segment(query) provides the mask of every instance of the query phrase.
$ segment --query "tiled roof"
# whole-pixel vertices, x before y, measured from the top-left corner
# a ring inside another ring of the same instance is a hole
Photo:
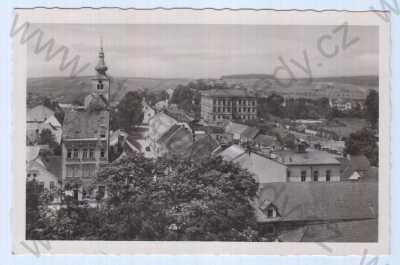
[[[192,144],[193,142],[193,138],[191,132],[186,128],[184,126],[175,124],[171,127],[169,131],[162,135],[158,142],[159,143],[163,145],[168,149],[170,153],[172,153],[180,155],[184,153]]]
[[[168,108],[164,110],[164,113],[169,116],[176,120],[176,121],[181,122],[189,123],[194,120],[194,119],[184,112],[183,110],[179,109]]]
[[[249,127],[247,128],[243,131],[242,136],[243,137],[250,139],[252,139],[256,137],[256,135],[261,131],[258,128],[254,127]]]
[[[100,138],[103,133],[105,134],[105,137],[109,137],[107,132],[109,125],[109,112],[104,110],[98,111],[88,111],[72,110],[65,113],[63,128],[63,139],[75,139],[96,138]]]
[[[27,110],[27,122],[43,122],[50,117],[54,115],[54,111],[48,108],[43,105],[39,105]]]
[[[203,96],[217,97],[253,97],[257,96],[253,92],[242,89],[235,89],[231,88],[233,89],[213,89],[204,91],[200,91]]]
[[[303,242],[377,242],[378,238],[378,219],[368,219],[366,220],[356,220],[352,221],[340,222],[328,224],[321,224],[309,225],[305,227],[304,226],[305,230],[301,240]]]
[[[331,154],[324,151],[314,150],[309,150],[303,153],[301,153],[285,150],[287,151],[277,151],[276,153],[280,158],[280,162],[281,162],[287,165],[314,165],[331,164],[335,164],[339,165],[340,163],[337,158],[337,156]]]
[[[262,134],[260,134],[255,137],[255,141],[258,145],[259,144],[266,146],[276,145],[277,143],[276,137]]]
[[[218,142],[211,137],[212,136],[206,135],[193,143],[186,151],[186,155],[191,157],[193,161],[194,160],[200,160],[204,158],[210,157],[213,150],[214,151],[218,146]]]
[[[261,222],[278,221],[301,221],[324,220],[343,220],[370,219],[378,218],[378,184],[371,182],[337,182],[335,183],[270,183],[262,185],[259,192],[257,201],[254,205],[257,219]],[[279,218],[275,219],[268,219],[263,211],[269,204],[275,205],[278,210]]]
[[[226,161],[231,161],[238,157],[244,153],[245,153],[245,150],[243,149],[238,145],[231,145],[231,146],[222,151],[219,155],[220,156]]]
[[[238,123],[233,122],[229,122],[226,126],[225,128],[225,132],[229,133],[242,135],[249,127],[246,125]]]
[[[253,152],[249,153],[246,152],[232,161],[238,163],[241,167],[246,169],[253,174],[256,181],[261,184],[266,183],[278,182],[282,182],[286,181],[287,167],[275,161]]]

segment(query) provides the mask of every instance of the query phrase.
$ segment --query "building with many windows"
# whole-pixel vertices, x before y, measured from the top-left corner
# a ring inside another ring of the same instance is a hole
[[[75,199],[80,199],[88,194],[87,187],[93,180],[101,164],[108,163],[109,141],[109,128],[110,116],[108,108],[108,102],[110,90],[110,78],[106,75],[107,67],[104,61],[104,53],[102,47],[99,53],[99,62],[95,68],[96,72],[96,76],[92,78],[92,93],[85,98],[85,108],[72,109],[66,112],[63,126],[62,149],[62,180],[64,188],[71,191]]]
[[[238,89],[216,89],[212,90],[202,91],[201,98],[201,118],[205,121],[210,123],[225,120],[252,120],[257,118],[257,98],[255,94],[247,91]]]

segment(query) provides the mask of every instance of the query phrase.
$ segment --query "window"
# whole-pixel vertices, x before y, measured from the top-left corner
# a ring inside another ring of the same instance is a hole
[[[301,172],[301,182],[305,182],[306,180],[306,172],[307,171],[303,170]]]
[[[267,217],[269,218],[273,218],[274,216],[274,211],[273,207],[270,206],[267,210]]]
[[[55,182],[54,181],[50,181],[50,191],[53,191],[55,188]]]
[[[89,157],[90,159],[94,159],[94,149],[90,149],[89,152]]]
[[[74,149],[73,153],[73,157],[74,159],[78,159],[79,154],[78,149]]]
[[[313,173],[313,178],[314,182],[318,182],[319,176],[319,171],[315,170]]]
[[[73,150],[69,149],[67,151],[67,158],[70,159],[71,159],[72,155],[72,151]]]
[[[99,81],[98,85],[97,83],[97,88],[98,90],[102,90],[104,87],[102,81]]]
[[[289,170],[287,170],[287,178],[289,182],[289,178],[291,177],[291,171]]]
[[[100,157],[103,158],[105,157],[105,150],[103,149],[101,149],[100,153]]]
[[[327,170],[326,173],[326,182],[330,182],[331,178],[331,170]]]
[[[88,157],[88,149],[83,149],[82,159],[87,159]]]
[[[44,192],[44,182],[42,181],[40,181],[38,185],[39,185],[38,188],[39,188],[39,192]]]

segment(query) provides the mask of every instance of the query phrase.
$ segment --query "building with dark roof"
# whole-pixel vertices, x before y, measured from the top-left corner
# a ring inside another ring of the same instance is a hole
[[[289,150],[282,150],[274,152],[276,156],[277,161],[287,166],[288,169],[287,174],[287,182],[337,182],[341,180],[341,164],[337,156],[324,151],[300,148],[305,150],[298,150],[297,152]]]
[[[261,224],[262,230],[276,240],[290,242],[302,241],[311,242],[376,242],[378,234],[378,183],[343,182],[328,184],[320,183],[316,184],[310,183],[269,183],[261,186],[257,198],[253,203],[257,221]]]
[[[110,87],[110,79],[106,73],[108,67],[105,65],[103,48],[101,47],[99,54],[99,61],[95,68],[96,74],[92,79],[92,92],[85,99],[85,107],[80,109],[71,109],[65,113],[63,126],[62,149],[62,182],[64,189],[68,190],[72,189],[73,198],[80,200],[85,194],[89,196],[87,188],[93,181],[101,165],[108,163],[109,149],[109,131],[110,115],[108,107],[109,103]]]
[[[230,120],[234,119],[241,120],[253,120],[257,118],[257,98],[255,94],[242,89],[214,89],[212,90],[202,91],[201,98],[201,117],[205,122],[216,123],[225,119]]]

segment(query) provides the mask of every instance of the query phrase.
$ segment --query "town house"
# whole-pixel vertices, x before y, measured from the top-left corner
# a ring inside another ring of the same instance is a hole
[[[74,199],[82,199],[85,195],[89,195],[87,188],[93,181],[101,165],[108,163],[109,143],[109,128],[110,116],[108,108],[108,104],[110,91],[110,78],[106,75],[107,67],[104,61],[104,54],[102,46],[99,53],[99,62],[95,68],[96,72],[96,76],[92,78],[92,93],[85,98],[85,107],[80,109],[72,109],[65,113],[63,128],[62,149],[62,181],[65,189],[72,191]]]

